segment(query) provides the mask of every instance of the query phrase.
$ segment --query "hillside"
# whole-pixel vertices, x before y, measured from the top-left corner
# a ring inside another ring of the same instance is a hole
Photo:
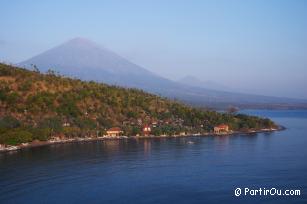
[[[141,134],[141,128],[146,124],[153,126],[152,134],[157,135],[165,134],[170,135],[177,134],[182,131],[192,133],[199,132],[203,133],[212,131],[214,126],[224,123],[229,125],[232,130],[246,130],[276,127],[274,123],[268,119],[248,116],[240,114],[221,113],[193,108],[175,101],[171,101],[164,98],[135,89],[122,88],[94,82],[87,82],[61,76],[50,70],[44,75],[37,70],[31,71],[21,68],[0,64],[0,143],[13,144],[32,141],[36,139],[41,140],[46,140],[53,136],[58,135],[69,137],[97,136],[105,134],[105,129],[116,126],[122,128],[125,135],[131,136],[132,135]]]
[[[151,93],[158,94],[171,99],[175,98],[193,105],[208,106],[218,108],[224,108],[230,106],[236,106],[241,107],[245,105],[269,106],[267,105],[291,107],[307,107],[307,100],[293,99],[238,93],[226,91],[220,91],[225,89],[216,90],[211,86],[207,84],[192,84],[187,81],[185,83],[172,81],[164,77],[151,72],[144,68],[124,58],[110,50],[103,47],[89,40],[81,38],[74,38],[29,59],[19,63],[18,66],[24,67],[30,69],[35,65],[42,71],[46,72],[50,68],[66,76],[72,77],[76,77],[83,80],[91,80],[106,83],[112,85],[117,85],[125,87],[141,89]]]

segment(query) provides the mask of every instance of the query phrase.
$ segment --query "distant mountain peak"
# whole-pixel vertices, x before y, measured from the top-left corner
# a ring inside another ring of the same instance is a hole
[[[56,47],[50,49],[40,54],[18,64],[18,65],[30,68],[32,65],[36,65],[41,71],[47,71],[48,69],[52,69],[66,75],[80,78],[86,80],[90,80],[101,81],[106,83],[127,86],[138,87],[141,85],[145,87],[149,81],[158,81],[157,75],[131,62],[110,50],[101,46],[93,41],[81,37],[77,37],[67,41]]]
[[[252,95],[225,92],[228,88],[222,86],[218,83],[207,81],[198,80],[197,77],[189,76],[178,83],[157,75],[135,64],[115,53],[86,38],[78,37],[65,42],[58,46],[50,49],[17,65],[30,68],[35,64],[40,71],[44,72],[50,69],[57,71],[61,74],[72,77],[76,77],[85,80],[91,80],[128,87],[139,88],[153,93],[157,93],[172,98],[176,98],[194,103],[206,103],[208,104],[225,103],[229,104],[250,102],[255,103],[276,102],[280,103],[283,99],[277,98],[267,97]],[[284,101],[290,101],[286,99]]]

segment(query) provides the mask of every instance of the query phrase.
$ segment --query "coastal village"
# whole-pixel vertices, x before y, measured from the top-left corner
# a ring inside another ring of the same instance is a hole
[[[141,138],[148,138],[171,137],[182,137],[205,136],[218,136],[229,135],[234,134],[239,132],[231,130],[227,124],[221,124],[213,127],[212,131],[208,132],[204,132],[192,133],[184,131],[177,133],[179,134],[168,135],[164,134],[158,135],[152,135],[152,129],[158,126],[158,122],[154,122],[150,124],[151,125],[146,124],[142,126],[141,134],[137,134],[133,136],[127,136],[123,130],[119,127],[113,127],[106,130],[104,135],[100,136],[96,136],[92,135],[83,137],[69,138],[65,137],[64,135],[60,135],[51,137],[48,141],[41,141],[35,140],[31,142],[27,143],[22,143],[18,145],[10,145],[0,144],[0,151],[12,151],[29,147],[39,146],[52,144],[72,142],[85,141],[90,141],[110,139],[121,139],[136,138],[134,139]],[[262,132],[274,131],[278,129],[271,128],[269,129],[261,129],[261,133]],[[63,123],[63,127],[68,127],[71,125],[68,123]],[[253,133],[260,132],[251,130],[245,133]]]
[[[213,133],[215,135],[221,135],[228,134],[233,133],[231,132],[233,131],[229,130],[229,126],[224,124],[222,124],[215,127],[214,126]],[[112,127],[106,131],[107,134],[103,137],[115,137],[122,136],[124,132],[118,127]],[[141,137],[156,136],[151,134],[151,126],[147,125],[144,125],[142,129],[142,134],[140,135],[141,134],[134,135],[137,137]],[[179,134],[171,135],[174,136],[178,136],[197,135],[201,135],[202,133],[190,133],[182,131],[183,132],[179,132]],[[163,134],[159,136],[168,136],[164,134]],[[207,135],[209,133],[203,133],[203,134]]]
[[[100,136],[96,135],[91,135],[84,137],[68,138],[61,134],[56,136],[52,136],[48,141],[39,141],[35,140],[31,142],[27,143],[22,143],[18,145],[10,145],[0,144],[0,151],[9,151],[16,150],[32,146],[38,146],[50,144],[61,143],[71,142],[78,141],[88,141],[108,139],[117,139],[138,138],[146,138],[169,137],[177,137],[194,136],[223,135],[231,134],[234,132],[229,129],[229,126],[225,124],[221,124],[213,128],[212,131],[206,133],[202,132],[195,133],[191,133],[184,131],[178,132],[178,134],[169,135],[163,134],[157,136],[152,134],[152,128],[156,128],[159,124],[158,122],[154,121],[150,125],[146,124],[142,126],[141,133],[133,136],[127,136],[123,130],[119,127],[112,127],[106,130],[104,135]],[[70,123],[67,122],[63,123],[63,127],[69,127]],[[140,124],[142,120],[138,120]],[[168,124],[171,121],[167,121]],[[126,124],[128,123],[123,123]]]
[[[224,124],[220,124],[220,125],[214,127],[213,130],[213,135],[220,135],[229,134],[233,132],[230,130],[228,125]],[[107,137],[115,137],[122,136],[124,132],[118,127],[112,127],[105,132],[108,133],[104,136]],[[151,126],[146,124],[146,125],[143,126],[141,136],[140,134],[134,135],[138,137],[143,136],[155,136],[151,134]],[[176,136],[197,135],[205,134],[207,135],[209,133],[191,133],[183,131],[181,132],[179,132],[179,134],[172,135],[172,136]],[[156,123],[155,123],[151,125],[154,127],[156,127]],[[168,136],[164,134],[163,134],[159,136]],[[211,133],[212,135],[212,132]]]

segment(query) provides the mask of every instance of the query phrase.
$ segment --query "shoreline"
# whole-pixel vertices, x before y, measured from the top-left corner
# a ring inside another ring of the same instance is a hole
[[[99,137],[87,137],[83,138],[63,139],[57,140],[37,141],[33,141],[29,143],[24,143],[19,145],[13,146],[14,145],[9,145],[6,147],[0,149],[0,153],[15,151],[31,148],[44,146],[56,144],[62,144],[80,142],[101,141],[108,140],[112,140],[133,139],[148,139],[169,138],[176,138],[180,137],[184,138],[195,137],[218,136],[229,136],[241,134],[247,135],[261,133],[270,132],[281,131],[286,129],[285,127],[281,126],[277,127],[279,128],[263,129],[258,130],[240,131],[233,131],[225,133],[215,134],[217,133],[205,133],[201,134],[199,133],[195,134],[177,135],[164,135],[156,136],[152,135],[146,136],[121,136],[111,137],[107,136]]]

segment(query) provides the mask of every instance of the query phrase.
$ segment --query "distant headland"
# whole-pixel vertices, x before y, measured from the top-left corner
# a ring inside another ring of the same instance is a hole
[[[91,81],[85,81],[64,77],[52,70],[42,73],[34,66],[32,71],[0,63],[0,142],[2,148],[15,149],[19,147],[30,145],[71,141],[90,140],[99,138],[154,137],[232,134],[246,132],[271,131],[280,129],[271,119],[229,112],[219,113],[215,111],[196,108],[187,105],[136,89],[108,85]]]

